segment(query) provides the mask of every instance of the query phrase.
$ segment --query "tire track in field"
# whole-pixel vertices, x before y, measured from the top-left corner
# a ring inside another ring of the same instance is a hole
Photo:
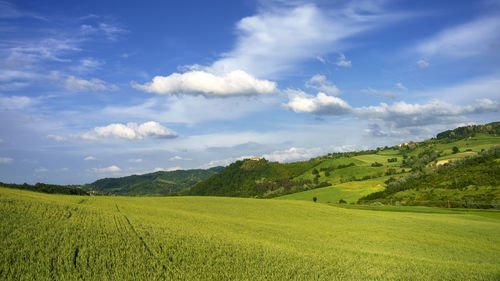
[[[127,222],[135,236],[139,239],[140,242],[144,247],[151,257],[155,259],[160,267],[163,269],[162,276],[164,279],[165,277],[165,273],[167,269],[167,266],[161,262],[160,258],[153,252],[142,236],[140,236],[133,225],[125,214],[121,212],[117,204],[115,204],[115,206],[118,212],[123,215],[123,216]],[[178,268],[174,266],[175,271],[179,271],[179,269]]]

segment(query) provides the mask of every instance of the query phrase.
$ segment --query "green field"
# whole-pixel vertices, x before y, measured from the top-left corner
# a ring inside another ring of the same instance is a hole
[[[382,190],[385,188],[384,179],[387,177],[383,177],[372,180],[349,182],[327,187],[310,190],[291,194],[278,197],[278,199],[282,199],[301,200],[312,201],[313,197],[317,197],[317,202],[322,203],[338,203],[341,199],[349,203],[356,203],[359,198],[374,192]]]
[[[347,208],[315,203],[311,201],[200,197],[87,197],[43,194],[20,190],[0,188],[0,280],[281,280],[498,280],[500,276],[500,213],[496,211],[484,212],[417,212],[391,207],[398,211]]]

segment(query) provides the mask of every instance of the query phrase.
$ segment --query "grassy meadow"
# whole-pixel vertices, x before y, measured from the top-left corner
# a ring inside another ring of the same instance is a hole
[[[500,215],[499,211],[431,212],[425,210],[443,210],[436,208],[422,209],[418,212],[395,207],[381,211],[374,208],[357,209],[350,205],[340,207],[300,200],[289,200],[200,197],[91,197],[43,194],[20,190],[0,188],[0,280],[342,280],[498,280],[500,276]]]
[[[318,203],[338,203],[341,199],[349,203],[356,203],[358,199],[364,196],[377,191],[383,190],[386,185],[383,181],[388,177],[382,177],[371,180],[350,182],[338,184],[331,186],[309,190],[307,191],[295,193],[278,197],[277,199],[298,200],[312,201],[315,196]]]

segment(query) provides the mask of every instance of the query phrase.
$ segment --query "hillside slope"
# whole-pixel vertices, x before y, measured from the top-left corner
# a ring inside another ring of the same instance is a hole
[[[84,185],[83,188],[87,190],[91,190],[101,192],[106,194],[125,195],[140,196],[147,195],[151,196],[158,195],[165,195],[175,193],[183,190],[203,180],[220,171],[223,167],[214,167],[209,169],[178,170],[176,171],[162,171],[140,175],[134,175],[118,178],[107,178],[98,180],[90,184]]]
[[[473,157],[430,168],[421,173],[415,173],[399,179],[394,179],[390,182],[385,190],[369,194],[358,201],[363,204],[374,202],[380,202],[385,204],[430,206],[476,208],[500,208],[500,146],[496,146],[489,150],[481,153]]]

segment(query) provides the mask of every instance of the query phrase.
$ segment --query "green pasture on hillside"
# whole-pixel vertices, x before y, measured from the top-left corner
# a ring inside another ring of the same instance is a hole
[[[386,185],[383,181],[388,177],[383,177],[372,180],[358,181],[349,182],[327,187],[314,189],[282,196],[276,199],[284,199],[299,200],[312,201],[315,196],[318,203],[338,203],[341,199],[349,203],[356,203],[358,199],[364,196],[377,191],[383,190]]]
[[[19,190],[0,188],[0,280],[298,280],[498,280],[500,276],[500,217],[497,212],[488,217],[470,213],[427,213],[366,210],[341,208],[311,201],[200,197],[90,197],[51,195]]]

